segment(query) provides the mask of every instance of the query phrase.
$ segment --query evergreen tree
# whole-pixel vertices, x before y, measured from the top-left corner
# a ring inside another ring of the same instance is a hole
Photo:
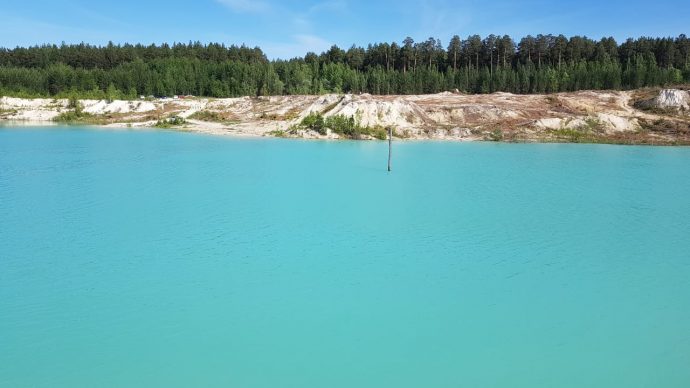
[[[461,48],[461,40],[458,35],[454,35],[451,40],[447,49],[449,61],[451,61],[453,70],[457,70],[458,62],[458,58],[460,54]]]
[[[586,89],[625,89],[690,82],[690,41],[684,34],[674,38],[649,38],[629,39],[619,45],[612,37],[596,41],[580,36],[572,37],[545,35],[523,37],[518,45],[507,35],[482,38],[475,34],[462,41],[456,34],[444,50],[439,39],[431,37],[418,45],[409,36],[401,43],[378,43],[363,47],[352,46],[346,51],[335,45],[321,55],[311,52],[300,58],[269,61],[259,48],[195,42],[155,45],[118,45],[110,43],[103,47],[86,44],[0,48],[0,93],[30,96],[67,96],[76,94],[84,98],[133,98],[139,95],[157,95],[190,94],[215,97],[310,94],[343,92],[385,94],[433,93],[453,89],[482,93],[501,91],[520,93],[571,91]]]

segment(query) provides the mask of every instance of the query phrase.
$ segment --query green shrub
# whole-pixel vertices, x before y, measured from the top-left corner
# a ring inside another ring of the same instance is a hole
[[[74,111],[73,110],[60,113],[59,115],[54,118],[54,121],[66,123],[75,122],[80,121],[82,117]]]
[[[363,134],[369,135],[379,140],[387,140],[388,138],[388,131],[384,128],[380,126],[376,126],[374,127],[367,127],[363,128]]]
[[[202,110],[190,115],[189,119],[199,120],[201,121],[222,123],[227,125],[239,123],[233,117],[226,113],[214,111]]]
[[[582,129],[586,131],[596,132],[600,132],[604,131],[604,125],[598,118],[594,117],[589,117],[585,119],[584,129],[583,127]]]
[[[322,113],[325,114],[336,108],[340,102],[342,102],[345,97],[343,96],[337,101],[329,105],[323,109]]]
[[[98,124],[104,121],[93,115],[83,111],[83,106],[75,94],[70,94],[68,97],[68,102],[67,107],[71,110],[60,113],[54,120],[54,121],[66,123],[83,123]]]
[[[287,137],[287,133],[285,131],[281,130],[276,130],[268,133],[269,135],[280,138],[285,138]]]
[[[223,120],[217,112],[216,112],[204,110],[196,112],[190,116],[189,117],[190,119],[194,119],[202,121],[214,122],[218,122],[223,121]]]
[[[383,140],[387,139],[387,132],[385,128],[379,126],[373,127],[364,127],[360,125],[359,120],[352,116],[338,115],[329,116],[324,118],[322,114],[314,112],[305,117],[299,125],[290,127],[289,131],[293,133],[299,129],[310,129],[322,135],[326,135],[328,129],[344,137],[355,139],[359,139],[364,135],[372,136],[377,139]]]
[[[70,95],[68,98],[68,103],[67,107],[70,109],[80,109],[80,105],[81,105],[78,98],[77,98],[76,94],[70,94]]]
[[[102,124],[106,121],[101,117],[95,116],[91,114],[84,112],[80,109],[66,111],[61,113],[52,120],[54,121],[63,123],[86,124]]]
[[[160,120],[158,120],[154,127],[159,128],[171,128],[177,126],[183,125],[187,123],[185,119],[181,117],[177,116],[173,116],[166,119]]]
[[[504,134],[502,130],[500,129],[494,129],[493,131],[489,133],[488,138],[491,142],[492,141],[498,142],[503,140],[504,138]]]
[[[359,138],[362,132],[362,129],[355,119],[354,117],[349,117],[342,115],[334,115],[326,118],[325,122],[325,126],[330,129],[334,132],[351,138]]]
[[[308,115],[302,120],[301,125],[306,128],[317,132],[322,135],[326,135],[326,127],[325,122],[323,116],[319,113],[313,112]]]

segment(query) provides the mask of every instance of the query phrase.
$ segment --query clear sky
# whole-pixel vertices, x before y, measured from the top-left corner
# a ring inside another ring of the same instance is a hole
[[[109,1],[87,0],[0,0],[0,46],[10,47],[49,43],[86,43],[104,44],[110,41],[117,43],[150,43],[199,41],[261,46],[270,58],[286,58],[304,54],[308,51],[321,52],[335,43],[344,48],[376,42],[400,42],[408,35],[419,41],[432,36],[441,39],[445,46],[454,33],[464,37],[471,34],[509,34],[516,40],[525,35],[547,34],[584,35],[597,39],[607,35],[623,41],[626,37],[690,35],[690,0],[566,0],[560,1],[532,0],[514,1],[444,0],[398,1],[350,0],[128,0]]]

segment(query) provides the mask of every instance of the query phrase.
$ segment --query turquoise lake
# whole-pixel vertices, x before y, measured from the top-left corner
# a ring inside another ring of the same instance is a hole
[[[387,143],[223,138],[186,133],[68,128],[5,128],[0,128],[0,387],[690,387],[690,149],[594,145],[394,142],[392,174],[386,173]]]

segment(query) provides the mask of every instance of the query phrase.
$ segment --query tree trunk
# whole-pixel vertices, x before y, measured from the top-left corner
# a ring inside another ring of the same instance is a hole
[[[561,67],[561,59],[562,57],[560,49],[559,51],[559,57],[558,68],[560,71]]]
[[[490,75],[492,78],[493,74],[493,51],[491,51],[490,54]]]
[[[469,56],[468,55],[468,60],[466,68],[466,80],[465,91],[468,91],[469,89],[469,78],[470,62]]]

